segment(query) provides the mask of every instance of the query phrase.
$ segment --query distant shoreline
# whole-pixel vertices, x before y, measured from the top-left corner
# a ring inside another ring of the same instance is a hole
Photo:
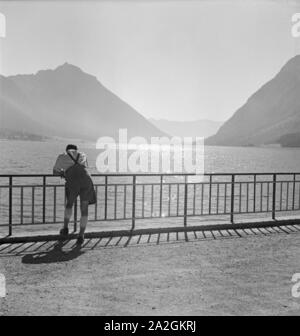
[[[49,137],[36,135],[28,136],[20,137],[22,136],[10,137],[2,138],[0,132],[0,142],[15,142],[19,141],[34,142],[47,142],[72,143],[88,145],[90,147],[94,147],[94,142],[84,140],[80,139],[71,139],[55,137]],[[239,145],[216,145],[206,144],[203,146],[207,147],[238,148],[242,148],[247,149],[245,148],[270,149],[284,149],[299,148],[300,150],[300,145],[284,145],[280,144],[260,145],[243,145],[245,146]]]

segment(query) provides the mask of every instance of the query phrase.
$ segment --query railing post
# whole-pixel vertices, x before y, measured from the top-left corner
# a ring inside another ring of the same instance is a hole
[[[46,220],[46,176],[43,176],[43,224],[45,224]]]
[[[254,187],[253,194],[254,192],[253,197],[253,211],[255,214],[256,210],[256,188],[257,180],[257,176],[255,173],[254,178]]]
[[[159,213],[159,217],[162,217],[162,211],[163,195],[163,175],[161,175],[160,178],[160,202]]]
[[[13,178],[11,175],[9,178],[9,236],[13,235],[12,234],[12,213],[13,201],[12,196]]]
[[[293,174],[293,194],[292,198],[293,196],[292,203],[293,201],[292,206],[292,210],[295,210],[295,196],[296,180],[296,174]]]
[[[104,219],[107,220],[107,215],[108,199],[108,177],[106,174],[105,179],[105,199],[104,214]]]
[[[184,195],[184,227],[188,226],[187,225],[187,215],[188,199],[188,177],[186,174],[185,178],[185,182]]]
[[[208,212],[210,216],[211,212],[211,203],[212,187],[212,176],[210,173],[209,184],[209,212]]]
[[[74,203],[74,232],[78,231],[77,230],[77,211],[78,205],[77,198]]]
[[[231,212],[230,219],[231,223],[234,223],[234,203],[235,199],[234,201],[235,195],[235,175],[233,174],[232,173],[231,189]]]
[[[135,228],[135,222],[136,210],[135,212],[136,206],[136,175],[133,175],[133,182],[132,189],[133,187],[132,194],[132,226],[131,230],[133,231]]]
[[[276,189],[277,175],[275,174],[273,174],[273,190],[272,207],[272,219],[275,220],[276,218]]]

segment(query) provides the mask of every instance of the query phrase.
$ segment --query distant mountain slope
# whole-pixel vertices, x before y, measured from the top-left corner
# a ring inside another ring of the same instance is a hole
[[[13,81],[0,75],[0,128],[12,129],[18,131],[37,132],[38,134],[50,132],[47,126],[43,126],[39,121],[34,121],[31,117],[24,113],[23,108],[25,98],[20,91]]]
[[[267,83],[254,94],[249,99],[220,129],[215,136],[210,137],[206,140],[206,144],[211,145],[223,145],[227,146],[248,145],[257,145],[274,143],[278,143],[278,139],[286,134],[298,133],[300,129],[300,54],[290,60],[272,80]]]
[[[173,136],[188,137],[207,137],[215,134],[218,130],[222,124],[222,122],[207,120],[183,121],[184,122],[178,121],[172,121],[164,119],[159,119],[159,120],[150,118],[149,121],[159,129],[164,132],[168,134]]]
[[[278,139],[278,142],[282,145],[280,146],[287,147],[300,147],[300,132],[297,133],[289,134],[284,135]]]
[[[99,136],[117,136],[119,128],[127,128],[129,136],[142,136],[147,137],[164,135],[160,131],[130,106],[104,87],[95,77],[85,73],[77,67],[66,63],[53,70],[43,70],[34,75],[21,75],[6,77],[0,76],[0,120],[3,128],[12,128],[38,134],[96,140]]]
[[[13,130],[9,129],[0,128],[0,139],[9,140],[21,140],[38,141],[42,141],[47,139],[46,137],[30,133],[26,132]]]

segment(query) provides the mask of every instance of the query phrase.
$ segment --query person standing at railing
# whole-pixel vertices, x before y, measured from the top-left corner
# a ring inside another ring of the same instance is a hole
[[[68,227],[72,213],[73,206],[78,196],[80,196],[80,207],[81,211],[80,230],[77,242],[78,245],[82,245],[84,241],[84,235],[88,220],[88,205],[96,203],[96,195],[92,179],[87,170],[88,166],[86,154],[78,151],[77,146],[69,144],[66,148],[66,152],[59,155],[53,169],[53,174],[62,177],[66,179],[66,196],[67,200],[65,209],[64,220],[64,225],[59,234],[65,237],[69,234]]]

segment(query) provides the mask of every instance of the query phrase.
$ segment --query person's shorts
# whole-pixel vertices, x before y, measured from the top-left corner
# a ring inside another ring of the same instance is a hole
[[[80,197],[80,202],[91,202],[89,201],[93,198],[94,192],[94,188],[92,183],[86,183],[82,185],[83,184],[77,183],[66,183],[66,200],[67,198],[66,206],[67,208],[71,208],[74,204],[77,198]]]

